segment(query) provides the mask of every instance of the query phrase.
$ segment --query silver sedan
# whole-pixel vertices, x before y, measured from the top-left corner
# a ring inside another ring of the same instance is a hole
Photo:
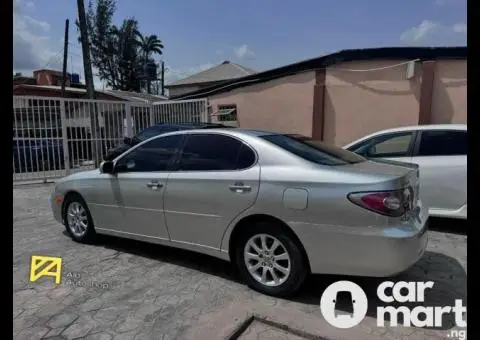
[[[426,248],[428,214],[418,198],[418,169],[416,165],[389,161],[371,161],[343,149],[311,141],[304,137],[261,131],[238,129],[211,129],[173,132],[146,140],[113,160],[104,162],[99,169],[70,175],[57,182],[51,198],[54,217],[65,226],[72,239],[78,242],[92,242],[97,234],[106,234],[182,248],[211,255],[234,263],[249,286],[266,294],[284,296],[298,290],[308,273],[321,273],[372,276],[389,276],[404,271],[417,262]]]

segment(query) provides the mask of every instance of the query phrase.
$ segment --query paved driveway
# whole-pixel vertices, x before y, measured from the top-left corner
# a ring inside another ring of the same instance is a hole
[[[66,235],[62,226],[52,219],[48,201],[51,185],[17,187],[14,191],[13,259],[13,291],[14,295],[13,328],[16,339],[247,339],[435,339],[447,337],[454,319],[445,314],[443,329],[428,329],[395,327],[375,328],[376,286],[382,280],[365,278],[345,278],[360,283],[369,298],[369,312],[360,325],[348,330],[336,329],[325,322],[319,310],[319,302],[322,291],[328,284],[346,277],[330,276],[313,276],[297,297],[287,300],[268,297],[254,292],[242,284],[229,264],[213,258],[184,251],[137,242],[104,237],[97,245],[81,245],[73,242]],[[467,256],[465,235],[431,231],[428,251],[420,262],[406,273],[395,279],[409,281],[435,281],[434,289],[427,291],[425,306],[454,306],[454,299],[466,298],[466,270]],[[31,255],[59,256],[63,258],[61,283],[57,286],[50,277],[44,277],[33,283],[28,281]],[[452,230],[458,222],[450,222]]]

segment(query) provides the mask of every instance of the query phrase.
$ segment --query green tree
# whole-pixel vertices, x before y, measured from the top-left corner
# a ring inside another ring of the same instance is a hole
[[[163,45],[156,35],[144,36],[140,33],[138,21],[134,17],[123,20],[120,26],[113,25],[113,18],[116,8],[116,0],[89,0],[88,6],[86,14],[92,64],[94,68],[98,71],[97,75],[110,87],[115,90],[134,91],[139,92],[142,87],[142,82],[144,71],[145,60],[150,61],[152,54],[162,54]]]
[[[135,34],[137,42],[137,45],[140,50],[143,61],[144,68],[150,63],[154,63],[152,56],[154,54],[159,54],[159,55],[163,54],[163,49],[164,47],[161,40],[155,35],[142,35],[142,33],[137,30]],[[146,80],[147,84],[147,92],[151,94],[151,84],[152,78],[151,80],[148,76]]]

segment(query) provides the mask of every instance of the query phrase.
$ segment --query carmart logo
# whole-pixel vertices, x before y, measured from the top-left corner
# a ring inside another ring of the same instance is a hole
[[[365,318],[368,308],[368,299],[363,289],[358,285],[350,281],[339,281],[329,285],[322,295],[320,303],[320,308],[325,320],[335,327],[340,328],[350,328],[359,324]],[[428,327],[442,327],[442,315],[454,312],[457,327],[462,328],[466,328],[466,322],[463,317],[466,312],[466,308],[463,304],[463,300],[456,298],[454,306],[443,306],[430,307],[422,305],[411,308],[404,306],[395,307],[391,306],[379,306],[376,310],[378,327],[385,327],[385,318],[389,314],[390,323],[390,327],[398,326],[399,315],[403,315],[403,326]],[[388,304],[396,302],[403,303],[425,303],[425,290],[433,288],[435,282],[431,281],[424,282],[384,281],[377,288],[377,295],[380,300]],[[348,308],[352,308],[348,313],[342,312]],[[339,300],[340,294],[347,298]],[[346,306],[338,305],[345,302]]]
[[[350,281],[339,281],[332,284],[323,292],[320,303],[321,312],[327,322],[338,328],[350,328],[359,324],[364,318],[368,309],[368,299],[363,289],[358,285]],[[340,295],[346,296],[347,304],[351,309],[351,313],[346,313],[338,312],[338,303],[342,303],[339,300]]]

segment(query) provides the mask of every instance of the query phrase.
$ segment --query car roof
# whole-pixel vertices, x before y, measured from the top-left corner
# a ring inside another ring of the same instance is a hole
[[[431,124],[427,125],[417,125],[405,126],[394,128],[382,130],[374,133],[396,132],[410,131],[429,130],[467,130],[467,124]]]
[[[231,129],[229,128],[220,128],[210,129],[206,128],[208,129],[203,129],[201,130],[202,131],[194,130],[185,131],[185,133],[192,133],[190,134],[199,133],[211,133],[209,132],[218,133],[225,133],[233,135],[237,135],[239,136],[244,135],[258,137],[275,134],[284,134],[282,133],[272,132],[270,131],[250,129],[240,128]]]
[[[196,123],[188,122],[186,123],[164,123],[158,124],[151,127],[168,127],[189,128],[224,128],[222,127],[226,128],[229,126],[222,125],[224,124],[214,123],[201,123],[203,122]]]
[[[403,126],[389,129],[381,130],[375,132],[357,139],[351,142],[344,146],[345,149],[357,143],[372,137],[383,134],[390,133],[412,131],[439,130],[454,130],[467,131],[467,124],[430,124],[426,125],[419,125]]]

